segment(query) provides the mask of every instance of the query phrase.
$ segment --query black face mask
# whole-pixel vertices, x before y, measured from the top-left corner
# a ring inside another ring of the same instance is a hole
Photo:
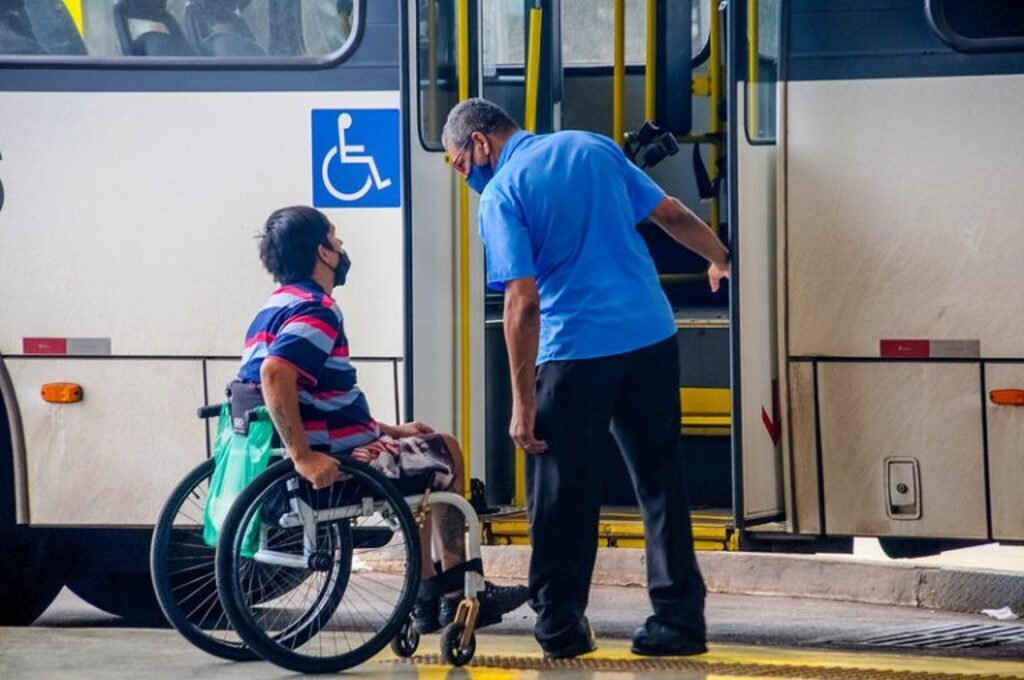
[[[351,266],[351,261],[346,251],[339,251],[339,260],[337,265],[334,269],[334,285],[335,287],[344,285]]]

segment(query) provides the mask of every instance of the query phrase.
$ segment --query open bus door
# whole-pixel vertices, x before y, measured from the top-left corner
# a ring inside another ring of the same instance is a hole
[[[684,3],[656,0],[637,6],[614,3],[596,14],[588,3],[547,0],[537,3],[482,3],[481,30],[492,42],[484,45],[482,95],[504,106],[515,118],[526,112],[524,82],[529,82],[529,16],[556,17],[539,25],[538,133],[564,128],[592,130],[625,141],[627,130],[637,131],[645,120],[654,120],[684,150],[647,171],[670,193],[679,197],[724,236],[736,211],[729,207],[731,177],[726,177],[730,135],[725,108],[730,89],[726,80],[726,11],[713,1]],[[726,294],[710,295],[702,258],[687,252],[652,224],[637,226],[644,235],[675,313],[682,356],[680,393],[683,413],[680,427],[687,464],[696,543],[701,549],[736,549],[739,545],[738,527],[747,519],[776,519],[781,511],[781,469],[779,449],[766,429],[759,406],[740,424],[732,425],[731,338],[739,297],[730,306]],[[488,502],[513,509],[486,520],[487,538],[495,543],[528,543],[521,461],[508,442],[507,365],[500,319],[501,298],[488,298],[486,329],[487,461],[486,475]],[[606,451],[594,452],[606,470],[600,537],[603,545],[633,547],[643,546],[643,529],[627,473],[611,436]],[[776,420],[772,399],[774,349],[768,343],[748,353],[762,361],[746,378],[761,391],[750,403],[764,403],[774,424]],[[774,174],[767,169],[752,181],[740,219],[760,220],[771,214]],[[735,459],[731,454],[732,426],[767,440],[768,445],[744,453],[736,437]],[[750,343],[768,342],[773,328],[769,326],[750,336]],[[770,323],[774,307],[768,305],[752,323]],[[761,303],[757,298],[743,299],[744,310]],[[764,248],[765,233],[748,248]],[[770,262],[764,262],[762,276],[770,276]],[[755,278],[750,290],[757,293],[762,287]],[[743,466],[752,471],[744,482]],[[761,222],[762,232],[772,224]]]

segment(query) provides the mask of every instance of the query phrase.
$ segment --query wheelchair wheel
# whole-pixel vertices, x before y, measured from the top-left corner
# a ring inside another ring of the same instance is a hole
[[[236,500],[223,523],[216,558],[217,585],[227,616],[245,644],[266,660],[293,671],[317,673],[336,672],[355,666],[383,650],[409,618],[418,585],[420,551],[417,526],[408,505],[392,484],[376,471],[354,460],[340,459],[344,480],[318,492],[294,472],[291,461],[278,462],[254,480]],[[253,572],[268,564],[305,574],[301,583],[287,592],[277,593],[254,587]],[[286,533],[275,541],[267,540],[272,531]]]
[[[220,603],[215,578],[215,549],[203,541],[203,517],[209,485],[214,469],[214,461],[209,459],[198,466],[184,478],[174,490],[162,511],[153,535],[150,554],[150,564],[154,590],[161,609],[172,626],[198,648],[217,657],[239,661],[257,659],[257,655],[247,648],[232,629]]]
[[[441,656],[443,661],[457,667],[463,666],[471,661],[475,654],[476,648],[476,642],[475,633],[471,634],[468,645],[463,648],[461,641],[465,625],[453,622],[444,628],[441,637]]]

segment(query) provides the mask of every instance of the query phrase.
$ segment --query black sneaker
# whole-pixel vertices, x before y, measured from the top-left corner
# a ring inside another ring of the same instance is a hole
[[[420,594],[417,598],[414,604],[412,611],[413,626],[418,633],[422,635],[429,634],[435,632],[441,628],[439,620],[440,597],[436,595],[425,595]]]
[[[632,652],[639,655],[650,656],[690,656],[706,653],[707,649],[704,638],[696,638],[674,627],[666,625],[651,618],[646,621],[645,625],[637,629],[634,635],[632,645]]]
[[[556,647],[541,645],[544,652],[544,657],[549,660],[574,658],[597,650],[594,631],[586,617],[585,616],[580,622],[578,635],[573,635],[576,639]]]
[[[529,598],[529,591],[527,587],[522,585],[510,586],[498,586],[486,580],[484,590],[478,594],[480,608],[476,625],[478,629],[501,622],[503,614],[513,611],[523,605]],[[442,628],[453,621],[462,597],[443,597],[440,602],[439,609],[439,622]]]

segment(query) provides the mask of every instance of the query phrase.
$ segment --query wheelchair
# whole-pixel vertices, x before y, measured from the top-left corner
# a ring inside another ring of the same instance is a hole
[[[465,561],[457,572],[446,572],[447,579],[464,578],[464,595],[453,622],[442,630],[440,652],[446,663],[460,667],[473,659],[480,593],[485,587],[480,550],[479,520],[473,506],[458,493],[429,491],[430,475],[391,480],[368,465],[342,455],[339,460],[342,479],[326,489],[316,490],[296,472],[281,448],[272,451],[277,458],[236,497],[222,523],[215,548],[204,539],[204,513],[215,466],[214,458],[201,463],[178,484],[163,508],[154,531],[150,555],[154,592],[170,625],[197,647],[213,656],[236,661],[263,659],[290,670],[307,673],[341,672],[371,658],[388,646],[400,657],[411,657],[418,650],[419,638],[410,614],[418,593],[421,553],[419,531],[432,506],[449,505],[463,514],[468,530]],[[199,409],[201,419],[221,414],[221,405]],[[246,412],[246,418],[267,418],[265,410]]]

